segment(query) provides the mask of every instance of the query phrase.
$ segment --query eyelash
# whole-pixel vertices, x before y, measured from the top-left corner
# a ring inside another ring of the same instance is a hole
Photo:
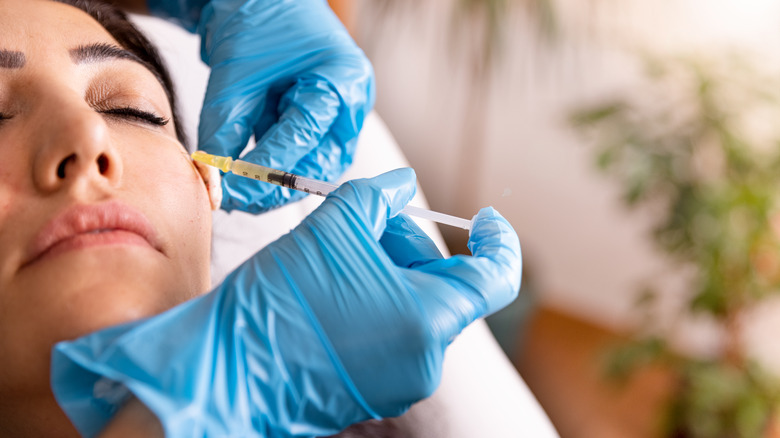
[[[169,119],[155,115],[155,114],[132,107],[118,107],[120,108],[103,109],[96,111],[102,114],[104,114],[138,120],[148,123],[155,126],[164,126],[169,123]]]
[[[118,108],[114,108],[105,110],[98,110],[97,112],[104,114],[140,120],[140,121],[148,123],[155,126],[164,126],[169,123],[169,119],[158,116],[152,113],[131,107],[122,107]],[[0,122],[11,119],[13,117],[0,113]]]

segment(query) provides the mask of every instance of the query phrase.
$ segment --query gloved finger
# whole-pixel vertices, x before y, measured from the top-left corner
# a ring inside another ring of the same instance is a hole
[[[388,220],[384,233],[380,239],[380,243],[393,262],[398,266],[406,268],[411,268],[430,261],[442,259],[442,255],[430,237],[407,215],[402,213],[397,216]]]
[[[223,199],[220,171],[216,168],[205,164],[196,160],[192,160],[192,162],[205,184],[209,197],[210,204],[212,211],[219,209]]]
[[[472,256],[457,256],[419,266],[414,271],[434,275],[451,288],[429,288],[428,292],[421,295],[422,299],[429,301],[429,307],[437,308],[446,305],[453,321],[448,327],[456,325],[458,330],[463,328],[477,318],[490,314],[504,307],[514,300],[519,292],[522,269],[521,251],[518,238],[511,226],[501,215],[492,208],[488,207],[481,210],[475,218],[469,241]],[[456,300],[455,293],[462,299]]]
[[[329,195],[322,207],[326,207],[326,203],[338,205],[342,211],[350,217],[353,223],[367,226],[374,239],[379,240],[385,229],[387,219],[394,217],[403,209],[414,196],[416,189],[416,176],[414,170],[410,168],[400,168],[369,179],[359,179],[346,182],[340,187]]]
[[[255,147],[244,156],[242,160],[285,171],[291,171],[316,179],[335,179],[351,161],[352,154],[344,152],[328,134],[328,130],[338,112],[339,98],[323,80],[301,80],[284,94],[277,108],[282,115],[263,135],[255,131],[256,137],[260,139]],[[303,193],[271,185],[261,184],[233,175],[228,175],[223,180],[224,198],[222,208],[228,211],[237,209],[256,214],[303,197]],[[255,126],[267,126],[269,117],[263,114]],[[317,159],[311,161],[312,152]]]
[[[205,151],[212,154],[238,158],[245,148],[251,135],[253,126],[265,110],[267,93],[259,87],[257,81],[261,84],[265,82],[265,78],[259,78],[254,75],[238,78],[233,77],[234,73],[228,68],[219,67],[213,69],[210,75],[206,95],[200,117],[198,129],[198,149]]]
[[[338,95],[327,81],[315,78],[313,79],[300,79],[283,94],[278,106],[279,120],[264,132],[255,132],[258,144],[243,159],[250,162],[285,171],[292,171],[298,162],[308,155],[311,151],[320,146],[328,131],[338,115],[341,103]],[[324,142],[329,150],[322,152],[328,155],[336,153],[332,148],[336,142]],[[339,153],[337,158],[343,155]]]
[[[311,152],[297,162],[291,173],[308,177],[320,180],[333,181],[339,177],[352,163],[357,144],[357,137],[353,137],[345,141],[344,136],[339,136],[334,126]]]

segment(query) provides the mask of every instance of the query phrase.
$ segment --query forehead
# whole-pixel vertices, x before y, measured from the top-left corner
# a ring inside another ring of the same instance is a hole
[[[117,44],[113,37],[97,22],[84,12],[72,6],[46,0],[0,0],[0,49],[24,52],[29,63],[40,60],[86,43],[110,43]]]

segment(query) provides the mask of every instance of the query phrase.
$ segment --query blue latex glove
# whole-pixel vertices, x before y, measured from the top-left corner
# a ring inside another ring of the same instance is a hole
[[[491,208],[483,209],[476,217],[468,245],[474,255],[442,258],[432,241],[404,214],[393,218],[413,196],[416,178],[410,169],[400,169],[372,179],[348,182],[330,195],[321,206],[291,232],[268,246],[234,271],[215,291],[150,319],[105,330],[72,342],[57,344],[53,355],[52,384],[57,400],[82,433],[89,436],[100,430],[127,394],[127,387],[160,418],[168,436],[318,436],[332,434],[357,421],[400,415],[413,403],[431,394],[439,383],[445,348],[467,324],[510,303],[520,289],[521,259],[518,238],[508,223]]]
[[[201,58],[212,68],[199,124],[199,148],[209,153],[237,158],[253,133],[258,144],[243,160],[317,179],[331,181],[336,180],[352,162],[358,133],[374,102],[374,76],[370,63],[323,0],[159,0],[148,0],[148,6],[154,14],[174,20],[186,28],[198,31],[202,38]],[[229,173],[223,179],[223,209],[236,209],[258,213],[302,197],[303,193],[272,185],[262,185]]]

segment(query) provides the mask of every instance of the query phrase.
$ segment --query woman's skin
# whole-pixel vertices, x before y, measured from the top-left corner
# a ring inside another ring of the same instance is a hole
[[[57,341],[74,338],[104,327],[156,314],[208,290],[211,222],[209,194],[203,180],[175,136],[171,112],[164,90],[151,72],[122,52],[114,39],[93,19],[76,8],[43,0],[0,0],[0,359],[0,436],[73,436],[77,434],[54,400],[49,385],[50,349]]]

